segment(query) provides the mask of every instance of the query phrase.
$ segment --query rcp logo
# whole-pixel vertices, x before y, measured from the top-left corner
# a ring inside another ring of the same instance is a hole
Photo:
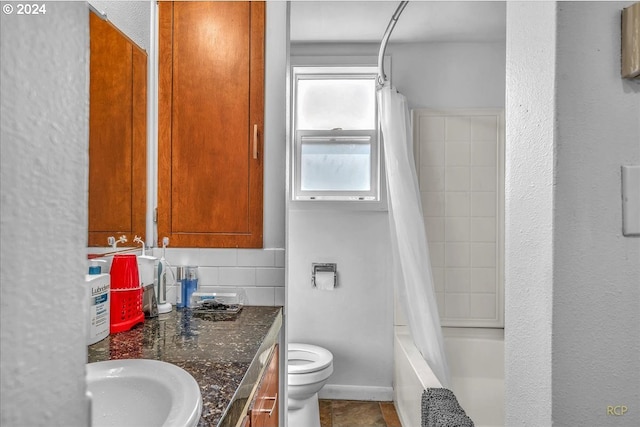
[[[628,411],[628,407],[625,405],[610,405],[608,406],[607,407],[607,415],[618,416],[620,416],[624,415]]]

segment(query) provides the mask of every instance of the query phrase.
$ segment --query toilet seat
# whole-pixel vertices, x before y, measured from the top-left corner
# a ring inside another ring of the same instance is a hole
[[[288,374],[305,374],[323,370],[333,363],[333,355],[329,350],[313,345],[297,343],[288,343]]]
[[[333,372],[333,355],[329,350],[313,345],[297,343],[289,343],[287,351],[287,390],[288,394],[287,403],[287,411],[288,425],[295,427],[321,427],[319,409],[318,394]]]

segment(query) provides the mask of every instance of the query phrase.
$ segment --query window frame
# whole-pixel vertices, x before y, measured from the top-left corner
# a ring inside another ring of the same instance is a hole
[[[297,90],[299,81],[305,79],[321,79],[336,80],[359,79],[371,79],[375,83],[377,76],[377,67],[373,65],[350,65],[341,63],[325,65],[293,65],[291,71],[292,90],[291,103],[291,151],[292,155],[291,168],[291,182],[290,200],[294,203],[298,202],[305,203],[314,201],[343,203],[374,204],[377,209],[386,208],[386,187],[384,178],[383,157],[377,104],[374,100],[374,129],[361,129],[349,130],[333,129],[319,130],[297,129]],[[371,156],[370,171],[370,191],[317,191],[301,190],[301,168],[302,160],[301,156],[302,138],[316,138],[328,140],[350,136],[354,137],[365,136],[370,137]]]
[[[305,130],[296,130],[294,153],[300,153],[295,155],[294,178],[296,183],[294,196],[296,201],[313,200],[344,201],[379,201],[379,179],[378,175],[379,155],[379,148],[376,139],[376,130],[333,130],[329,131]],[[330,144],[352,143],[369,145],[370,149],[369,168],[370,172],[369,181],[369,190],[302,190],[302,146],[305,139],[311,139]],[[368,139],[368,142],[350,142],[355,139]]]

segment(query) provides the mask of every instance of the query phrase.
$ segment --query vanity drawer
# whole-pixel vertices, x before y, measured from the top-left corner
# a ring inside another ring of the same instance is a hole
[[[250,427],[278,427],[279,423],[279,410],[278,412],[279,400],[278,392],[279,386],[279,346],[276,344],[273,349],[264,371],[248,412],[250,419]]]

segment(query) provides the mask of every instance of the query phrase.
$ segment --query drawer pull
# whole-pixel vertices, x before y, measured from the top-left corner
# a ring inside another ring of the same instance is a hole
[[[258,125],[254,123],[253,132],[253,159],[257,159],[258,157]]]
[[[267,413],[270,418],[277,405],[277,400],[278,396],[276,392],[276,394],[274,397],[264,397],[263,400],[269,400],[273,401],[273,405],[272,405],[271,409],[261,409],[257,410],[257,412],[262,413]]]

